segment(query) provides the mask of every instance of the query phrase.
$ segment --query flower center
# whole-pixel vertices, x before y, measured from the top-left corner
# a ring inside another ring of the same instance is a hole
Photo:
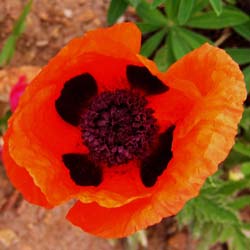
[[[149,154],[155,139],[158,128],[157,121],[153,116],[154,111],[151,109],[146,107],[147,101],[144,97],[127,90],[117,90],[114,92],[104,92],[94,98],[87,111],[82,115],[80,124],[82,132],[82,136],[85,145],[89,148],[91,157],[97,162],[105,162],[108,166],[124,164],[135,158],[143,159]]]

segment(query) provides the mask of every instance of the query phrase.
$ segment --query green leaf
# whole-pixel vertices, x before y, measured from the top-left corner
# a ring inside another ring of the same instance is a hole
[[[236,210],[242,209],[243,208],[250,204],[250,196],[244,195],[245,196],[236,197],[230,204],[229,202],[229,206]]]
[[[178,33],[180,37],[182,37],[185,42],[193,49],[200,47],[203,44],[207,42],[211,43],[212,45],[212,41],[211,41],[207,38],[204,36],[197,33],[184,28],[178,27],[175,28],[175,29]]]
[[[248,67],[244,68],[243,72],[244,76],[245,84],[246,82],[246,86],[248,93],[250,90],[250,66],[246,66]]]
[[[32,4],[32,0],[30,0],[25,6],[21,14],[15,24],[13,28],[13,30],[11,34],[5,42],[0,54],[0,66],[3,66],[4,64],[8,64],[12,58],[14,54],[15,49],[17,40],[20,36],[24,30],[25,24],[25,20],[27,16],[30,11]]]
[[[242,118],[240,122],[240,127],[243,128],[243,136],[244,140],[249,141],[250,141],[250,108],[245,108],[243,114]],[[249,73],[250,71],[250,65],[249,67]],[[249,86],[249,81],[248,84]]]
[[[198,197],[196,205],[199,208],[203,208],[201,212],[203,214],[205,222],[206,221],[212,221],[216,223],[226,223],[229,225],[234,225],[239,223],[239,220],[233,212],[223,206],[223,204],[220,204],[215,201],[215,199],[208,199],[204,197]]]
[[[225,165],[225,167],[230,168],[245,162],[248,161],[250,161],[250,157],[242,154],[238,152],[238,151],[233,148],[230,153],[226,160],[224,161],[223,165]]]
[[[234,148],[235,151],[245,156],[250,157],[250,145],[248,145],[244,143],[238,141],[238,142],[235,143]]]
[[[138,5],[141,1],[142,0],[128,0],[128,1],[133,7],[137,7]]]
[[[212,7],[218,17],[222,12],[222,1],[220,0],[209,0],[209,1],[212,6]]]
[[[242,24],[235,26],[233,28],[237,33],[247,40],[250,41],[250,21],[249,21],[247,22],[246,22]]]
[[[165,5],[165,12],[166,12],[169,19],[173,21],[173,20],[177,20],[176,19],[178,12],[180,0],[166,0]]]
[[[162,27],[166,26],[167,22],[167,20],[163,14],[158,10],[156,9],[152,9],[150,4],[145,1],[146,0],[141,0],[136,9],[138,15],[147,23],[152,23],[156,25],[160,25]]]
[[[107,16],[107,21],[109,25],[110,25],[114,24],[117,20],[125,11],[129,3],[125,0],[111,0],[111,2],[108,9]]]
[[[193,0],[180,0],[180,2],[178,12],[177,19],[180,25],[182,25],[186,23],[190,16],[192,12],[193,6],[195,1]]]
[[[195,6],[194,4],[192,14],[194,14],[201,11],[207,7],[209,3],[209,0],[196,0],[195,2]]]
[[[246,176],[244,177],[250,177],[250,161],[249,162],[245,162],[241,165],[241,169],[242,173]]]
[[[249,200],[243,198],[234,204],[235,194],[248,187],[250,180],[244,179],[237,181],[232,181],[220,178],[222,174],[224,175],[223,171],[219,169],[220,174],[216,174],[212,176],[214,184],[212,187],[207,180],[205,186],[199,196],[188,202],[182,210],[177,216],[178,225],[188,225],[193,237],[198,237],[198,249],[203,250],[208,250],[214,243],[219,242],[223,243],[227,242],[230,250],[242,250],[248,249],[250,242],[244,232],[244,230],[250,230],[250,224],[244,223],[240,220],[239,212],[237,208],[244,207],[245,204],[249,204]]]
[[[250,49],[248,48],[229,48],[225,49],[227,53],[229,53],[232,58],[239,64],[243,64],[250,63]]]
[[[216,192],[221,195],[232,195],[242,189],[246,188],[249,184],[249,180],[245,179],[240,179],[242,180],[234,181],[229,181],[225,182],[222,186],[217,189]]]
[[[142,33],[146,33],[153,32],[163,27],[161,26],[163,25],[157,25],[152,23],[148,23],[140,22],[141,23],[136,23],[137,27],[138,26]]]
[[[163,72],[176,61],[175,60],[172,50],[169,48],[168,44],[164,44],[156,53],[154,60],[157,65],[159,70]]]
[[[169,39],[170,43],[169,45],[172,50],[174,55],[177,60],[179,59],[192,50],[192,48],[187,43],[183,42],[183,39],[179,34],[177,29],[172,28],[169,33],[170,41]]]
[[[250,223],[243,223],[242,225],[242,229],[244,229],[250,231]]]
[[[247,242],[247,238],[246,237],[239,228],[234,228],[233,239],[232,237],[232,242],[229,242],[229,243],[232,247],[232,249],[237,250],[245,250],[249,247],[246,246],[249,246],[249,242]]]
[[[166,31],[167,30],[163,29],[157,32],[143,43],[141,50],[141,54],[145,56],[145,57],[149,57],[157,48],[160,44],[164,37],[166,33]]]
[[[152,4],[151,5],[152,8],[155,8],[161,4],[165,3],[166,0],[153,0]]]
[[[243,12],[238,9],[234,8],[235,9],[224,8],[224,9],[220,16],[218,16],[212,11],[205,12],[199,15],[194,16],[191,18],[189,20],[186,24],[191,27],[195,28],[212,29],[219,29],[244,23],[245,22],[249,21],[249,16],[247,15]]]

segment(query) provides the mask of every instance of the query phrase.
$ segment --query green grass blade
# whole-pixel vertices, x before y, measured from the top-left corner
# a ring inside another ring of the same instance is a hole
[[[32,2],[34,1],[30,0],[25,6],[20,16],[15,24],[15,26],[14,26],[12,34],[17,37],[21,35],[24,30],[25,22],[27,16],[30,11],[32,4]]]
[[[10,62],[14,54],[17,39],[18,39],[24,30],[25,25],[25,21],[27,16],[30,11],[32,4],[32,0],[30,0],[25,6],[21,14],[15,24],[13,30],[11,34],[5,42],[0,54],[0,67]]]

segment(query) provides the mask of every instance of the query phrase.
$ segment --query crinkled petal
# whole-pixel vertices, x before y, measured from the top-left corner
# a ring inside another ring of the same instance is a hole
[[[103,29],[91,32],[82,38],[75,39],[59,52],[40,73],[27,88],[20,101],[20,104],[10,120],[9,125],[12,129],[12,133],[10,138],[5,137],[5,142],[10,151],[10,157],[15,160],[16,164],[22,168],[25,168],[51,204],[55,205],[72,198],[76,196],[80,199],[88,202],[96,200],[109,206],[112,204],[117,206],[137,197],[139,192],[137,188],[128,187],[124,193],[119,194],[120,188],[116,193],[116,187],[109,185],[105,181],[101,187],[97,189],[90,187],[83,188],[76,185],[70,178],[69,172],[62,162],[62,155],[66,153],[88,153],[88,149],[82,144],[82,141],[80,129],[64,122],[58,114],[55,108],[55,101],[58,97],[65,83],[71,78],[80,74],[87,73],[91,74],[95,79],[98,85],[98,91],[113,90],[119,88],[130,88],[126,78],[126,66],[129,64],[135,64],[139,62],[135,54],[139,50],[140,36],[134,24],[127,24],[111,28],[105,33]],[[126,43],[122,39],[131,32],[134,33],[136,39],[132,39]],[[102,197],[107,197],[110,191],[110,199],[105,199]],[[128,175],[133,176],[132,170]]]
[[[35,184],[32,178],[27,171],[23,168],[18,166],[15,162],[11,157],[9,153],[9,148],[5,145],[4,144],[3,158],[8,176],[14,185],[22,194],[25,198],[27,200],[37,205],[44,206],[42,207],[50,208],[52,207],[48,202],[45,196],[41,191],[39,187]],[[9,129],[5,137],[8,138],[10,134],[11,134]]]
[[[209,45],[205,45],[200,48],[190,53],[171,67],[168,73],[164,76],[166,81],[181,82],[185,81],[184,77],[199,90],[198,94],[192,96],[192,108],[181,118],[176,121],[176,128],[174,132],[174,136],[172,149],[173,153],[173,157],[167,168],[154,186],[154,190],[150,196],[132,201],[129,203],[116,208],[105,208],[95,203],[87,204],[83,204],[79,202],[71,209],[67,217],[72,223],[80,227],[87,232],[103,237],[122,237],[160,221],[164,217],[176,214],[184,205],[187,201],[197,195],[206,178],[217,170],[219,163],[225,159],[233,144],[237,129],[243,110],[243,103],[246,97],[245,85],[238,66],[226,53],[219,49]],[[202,71],[204,71],[203,78],[196,77],[196,71],[200,76]],[[182,72],[187,72],[187,68],[190,75],[186,75]],[[208,65],[206,68],[203,63]],[[207,69],[209,74],[205,73]]]

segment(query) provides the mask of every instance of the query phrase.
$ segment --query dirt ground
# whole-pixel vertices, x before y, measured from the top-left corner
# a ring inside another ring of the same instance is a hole
[[[40,68],[48,62],[59,50],[63,46],[74,37],[81,36],[86,31],[100,27],[106,26],[106,14],[110,0],[33,0],[33,4],[32,9],[26,20],[26,28],[24,33],[18,41],[14,57],[7,69],[0,69],[0,118],[8,106],[8,97],[11,86],[15,84],[21,75],[26,75],[29,82],[39,71]],[[92,236],[73,226],[64,217],[72,203],[66,204],[58,207],[52,210],[47,210],[30,204],[23,200],[21,195],[14,189],[6,176],[3,166],[0,163],[0,250],[122,250],[126,248],[123,240],[118,241],[116,245],[112,245],[109,241]],[[152,227],[147,230],[148,240],[148,250],[196,250],[195,243],[186,230],[179,232],[174,218],[167,218],[161,223]],[[0,50],[13,27],[14,22],[18,17],[28,0],[0,0]],[[130,8],[126,15],[120,20],[134,20],[134,11]],[[235,44],[235,38],[233,35],[227,42],[226,46],[231,46]],[[212,249],[217,250],[228,249],[224,246],[219,245]],[[222,35],[219,30],[219,33],[205,34],[209,37]],[[242,46],[250,46],[243,43]],[[140,246],[140,250],[144,249]]]
[[[25,74],[30,81],[43,65],[47,63],[51,57],[55,55],[61,47],[74,37],[81,36],[84,32],[98,27],[105,26],[106,13],[109,2],[108,0],[79,0],[75,1],[69,0],[34,0],[31,12],[27,18],[25,32],[19,40],[13,60],[8,68],[0,70],[0,115],[8,106],[8,95],[10,90],[10,86],[16,83],[19,76]],[[52,210],[47,210],[30,204],[23,200],[21,195],[13,188],[5,174],[4,168],[0,164],[0,250],[103,250],[117,250],[124,249],[124,240],[119,241],[114,247],[107,241],[87,234],[78,228],[70,224],[64,217],[72,203],[66,204]],[[176,223],[170,218],[158,225],[150,228],[147,232],[149,241],[147,249],[154,250],[186,250],[188,245],[187,242],[188,238],[185,232],[176,233],[177,231]],[[13,24],[18,17],[27,0],[0,0],[0,48],[2,48],[4,42],[12,30]]]

